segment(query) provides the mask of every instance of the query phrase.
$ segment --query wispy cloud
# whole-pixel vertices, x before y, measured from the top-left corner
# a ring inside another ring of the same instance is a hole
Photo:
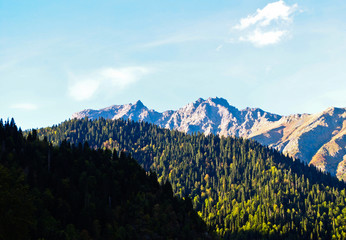
[[[205,39],[199,36],[181,35],[176,35],[178,36],[173,36],[157,40],[143,44],[141,47],[148,48],[163,46],[168,45],[179,44],[196,41],[202,40]]]
[[[78,101],[88,100],[94,96],[99,92],[106,92],[115,90],[117,91],[122,90],[134,83],[138,81],[145,75],[151,72],[152,70],[146,67],[132,66],[134,67],[118,68],[105,68],[99,69],[88,74],[80,75],[70,74],[70,83],[68,88],[68,92],[71,97]]]
[[[220,44],[216,49],[217,53],[218,52],[223,48],[223,44]]]
[[[30,111],[39,109],[38,108],[38,106],[34,104],[30,103],[17,103],[19,104],[14,104],[10,106],[13,109],[25,110]]]
[[[240,33],[239,41],[245,41],[250,42],[259,47],[277,43],[281,41],[288,33],[287,27],[293,20],[293,14],[298,8],[297,4],[290,6],[286,5],[284,1],[282,0],[268,4],[262,9],[257,9],[256,13],[241,19],[239,24],[233,27]]]
[[[69,93],[71,97],[78,101],[86,100],[90,98],[96,93],[100,86],[100,81],[96,79],[85,79],[85,78],[82,80],[78,80],[73,82],[69,87]]]

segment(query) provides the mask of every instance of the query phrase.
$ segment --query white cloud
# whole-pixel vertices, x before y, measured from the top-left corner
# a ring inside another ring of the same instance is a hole
[[[78,101],[88,100],[100,92],[107,92],[115,90],[122,90],[125,88],[141,79],[142,77],[150,72],[149,68],[135,66],[134,67],[118,68],[105,68],[97,70],[86,75],[81,76],[77,76],[73,74],[70,74],[70,83],[68,89],[69,95],[73,98]]]
[[[253,15],[249,15],[248,17],[240,19],[240,24],[235,26],[236,29],[242,30],[247,28],[251,26],[252,25],[258,24],[261,26],[267,26],[274,20],[292,21],[291,20],[291,16],[296,10],[298,6],[299,5],[295,4],[291,6],[287,6],[284,2],[284,1],[281,0],[279,1],[267,4],[263,9],[257,9],[257,13]]]
[[[90,98],[95,94],[98,89],[100,85],[100,83],[98,80],[94,80],[86,79],[88,80],[83,80],[74,82],[74,83],[69,86],[69,94],[76,100],[80,101],[85,100]]]
[[[29,110],[27,111],[37,110],[38,108],[38,106],[34,104],[28,103],[21,103],[12,105],[11,106],[12,109]]]
[[[288,24],[293,21],[293,14],[298,8],[297,4],[290,6],[286,5],[284,1],[282,0],[268,4],[262,9],[257,9],[256,13],[240,20],[240,23],[233,28],[240,31],[239,41],[245,41],[253,43],[255,46],[259,47],[279,43],[288,32],[287,28]]]
[[[250,33],[247,37],[240,37],[239,40],[242,41],[247,41],[252,43],[257,46],[263,46],[273,44],[275,44],[279,42],[287,32],[288,31],[279,31],[281,30],[275,31],[271,31],[263,32],[260,30],[256,29],[255,31]]]
[[[140,79],[142,76],[150,72],[149,69],[142,67],[130,67],[126,68],[118,69],[110,68],[106,68],[100,71],[100,73],[104,78],[109,80],[112,85],[117,87],[124,88]]]

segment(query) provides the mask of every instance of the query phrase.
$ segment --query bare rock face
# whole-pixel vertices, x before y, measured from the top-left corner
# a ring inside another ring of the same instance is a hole
[[[123,119],[130,119],[134,121],[143,121],[150,122],[154,123],[160,118],[162,114],[157,112],[153,110],[149,110],[141,101],[138,101],[134,104],[116,105],[105,108],[98,110],[87,109],[72,115],[72,118],[76,118],[79,119],[87,117],[91,120],[101,118],[109,119],[113,119],[113,120],[122,118]]]
[[[84,118],[95,119],[101,117],[109,119],[130,119],[136,121],[144,121],[158,125],[164,128],[179,130],[187,133],[200,132],[207,134],[217,134],[223,136],[233,136],[251,138],[263,144],[288,154],[293,157],[298,158],[307,163],[312,164],[319,168],[323,171],[327,171],[341,179],[346,180],[346,108],[329,108],[320,113],[314,114],[297,114],[286,116],[282,116],[270,113],[257,108],[248,108],[240,110],[230,105],[224,98],[209,98],[205,100],[201,98],[196,101],[185,106],[175,111],[171,110],[160,113],[154,110],[150,110],[139,100],[135,104],[117,105],[98,110],[93,110],[89,109],[74,114],[71,118]]]
[[[339,114],[334,121],[334,130],[331,134],[331,139],[322,146],[312,158],[311,163],[320,168],[321,170],[330,172],[335,174],[341,179],[346,180],[346,146],[346,127],[345,108],[344,111],[339,111]]]

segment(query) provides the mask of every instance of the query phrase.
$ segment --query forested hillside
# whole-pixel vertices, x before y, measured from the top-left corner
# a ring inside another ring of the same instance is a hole
[[[159,185],[155,173],[146,173],[133,158],[124,153],[90,149],[88,144],[73,145],[63,140],[59,146],[53,146],[45,140],[39,142],[35,130],[24,138],[13,121],[4,123],[0,119],[0,239],[12,240],[17,239],[42,239],[72,240],[81,239],[85,240],[114,239],[211,239],[205,224],[194,210],[190,198],[184,200],[173,196],[172,188],[169,182]]]
[[[135,121],[145,121],[159,126],[163,128],[178,130],[187,133],[201,132],[207,134],[212,134],[226,137],[233,136],[253,139],[264,145],[269,146],[300,160],[313,165],[336,176],[341,180],[346,180],[346,108],[341,108],[331,107],[321,112],[313,114],[295,114],[284,116],[264,111],[258,108],[248,108],[241,110],[229,104],[226,99],[216,97],[205,99],[200,98],[196,101],[188,104],[175,111],[171,110],[160,113],[152,109],[148,109],[140,100],[133,104],[115,105],[105,108],[97,110],[87,109],[72,115],[72,118],[80,119],[87,117],[93,120],[97,119],[101,117],[114,120],[120,118],[125,120],[129,119]]]
[[[84,119],[78,120],[74,119],[53,127],[36,130],[41,139],[45,138],[55,145],[61,144],[65,139],[76,145],[87,141],[92,148],[113,149],[126,151],[131,153],[147,171],[152,170],[156,172],[160,182],[170,181],[175,194],[181,197],[188,195],[193,201],[193,205],[203,219],[222,236],[226,239],[346,239],[346,231],[345,184],[328,174],[321,173],[315,167],[309,167],[297,160],[295,161],[274,150],[262,146],[255,141],[230,137],[222,138],[212,135],[189,135],[176,131],[166,130],[144,122],[137,123],[129,121],[119,120],[114,121],[102,119],[91,121]]]

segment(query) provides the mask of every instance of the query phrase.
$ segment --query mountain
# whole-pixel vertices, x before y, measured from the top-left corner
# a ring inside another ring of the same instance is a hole
[[[346,229],[346,199],[345,184],[329,174],[322,173],[313,166],[308,166],[300,161],[286,156],[277,150],[266,147],[251,139],[231,137],[221,137],[211,134],[188,134],[178,131],[160,128],[156,125],[145,122],[137,122],[120,119],[112,120],[102,118],[94,120],[80,119],[73,119],[52,127],[37,129],[38,137],[59,146],[66,140],[70,142],[72,146],[79,146],[87,141],[92,149],[114,149],[119,152],[121,150],[131,154],[146,171],[155,171],[159,182],[163,183],[169,181],[175,195],[192,199],[193,207],[209,226],[213,230],[224,239],[345,239]]]
[[[134,104],[116,105],[98,110],[93,110],[89,109],[73,114],[72,118],[80,119],[86,117],[90,119],[96,119],[102,117],[106,119],[130,119],[134,121],[144,121],[155,124],[163,128],[173,129],[185,132],[185,133],[202,132],[209,134],[219,134],[225,136],[248,136],[256,129],[271,122],[279,120],[282,116],[269,113],[257,108],[249,108],[240,110],[232,106],[223,98],[209,98],[205,100],[201,98],[195,102],[187,105],[175,111],[171,110],[160,113],[154,110],[149,110],[140,100]]]
[[[119,119],[121,118],[126,119],[130,119],[134,121],[144,121],[152,123],[156,122],[161,119],[163,114],[157,112],[153,110],[149,110],[141,101],[138,101],[134,104],[116,105],[108,107],[103,109],[97,110],[88,109],[78,113],[73,114],[72,118],[76,118],[78,119],[86,117],[90,119],[96,119],[102,117],[106,119]]]
[[[154,110],[150,110],[139,100],[135,104],[117,105],[98,110],[93,110],[89,109],[73,114],[72,118],[80,119],[86,117],[90,119],[96,119],[102,117],[106,119],[130,119],[134,121],[144,121],[155,124],[163,128],[173,129],[187,133],[200,132],[224,136],[233,136],[249,138],[288,154],[294,158],[298,158],[307,163],[311,163],[323,171],[327,171],[341,179],[346,180],[346,108],[329,108],[321,113],[313,114],[295,114],[287,116],[282,116],[264,111],[258,108],[248,108],[240,110],[235,107],[230,105],[224,98],[217,98],[200,99],[181,108],[175,111],[172,110],[161,113]]]
[[[145,171],[129,154],[98,150],[92,150],[87,143],[76,146],[64,141],[58,146],[53,146],[45,140],[38,140],[36,130],[24,137],[13,121],[4,123],[0,120],[0,221],[0,239],[57,239],[61,240],[76,239],[187,239],[213,239],[214,233],[207,233],[207,226],[193,209],[191,199],[187,198],[183,199],[173,196],[172,187],[168,181],[159,184],[155,173]]]
[[[346,108],[329,108],[320,113],[314,114],[291,115],[283,118],[267,127],[253,133],[250,137],[260,142],[275,148],[294,157],[314,165],[323,171],[327,171],[337,176],[341,179],[346,180],[344,173],[345,171],[346,149]]]

